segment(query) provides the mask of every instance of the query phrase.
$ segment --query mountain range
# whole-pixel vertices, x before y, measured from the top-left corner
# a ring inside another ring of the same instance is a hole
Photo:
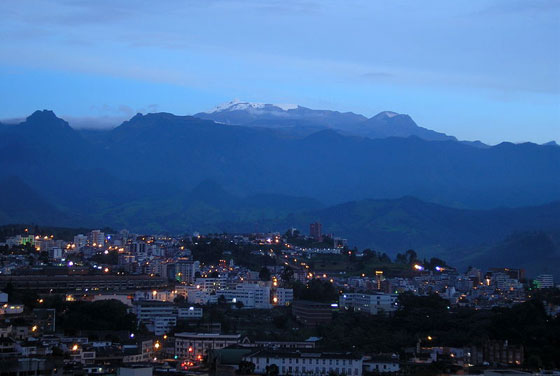
[[[309,133],[324,129],[333,129],[345,134],[361,136],[371,138],[404,137],[415,136],[425,140],[434,141],[457,141],[454,137],[418,126],[409,115],[396,113],[391,111],[384,111],[368,119],[362,115],[349,112],[342,113],[337,111],[325,110],[315,110],[297,105],[280,105],[245,102],[235,100],[221,105],[210,111],[194,114],[195,117],[206,119],[225,124],[275,128],[294,131],[300,134],[305,131]]]
[[[554,144],[543,145],[502,143],[495,146],[460,142],[453,137],[418,127],[409,116],[384,112],[369,119],[357,114],[312,110],[297,106],[257,105],[242,102],[193,116],[178,116],[168,113],[138,114],[114,129],[103,131],[77,131],[49,110],[37,111],[18,124],[0,124],[0,163],[1,179],[0,223],[29,222],[51,225],[126,227],[134,231],[165,231],[178,233],[192,231],[277,230],[294,225],[305,228],[310,221],[322,220],[326,230],[350,239],[352,244],[373,247],[393,254],[406,248],[414,248],[435,254],[474,255],[491,249],[516,234],[534,231],[550,234],[560,227],[552,218],[559,218],[558,205],[549,202],[560,200],[560,147]]]

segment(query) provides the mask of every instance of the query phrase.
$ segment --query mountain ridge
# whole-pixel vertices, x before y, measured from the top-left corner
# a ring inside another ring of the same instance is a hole
[[[293,227],[306,230],[310,222],[321,221],[324,232],[347,238],[350,245],[385,252],[392,256],[407,249],[415,249],[421,256],[442,258],[457,266],[464,267],[470,264],[496,266],[495,252],[505,253],[509,246],[515,249],[515,256],[511,254],[505,266],[514,267],[527,263],[529,272],[536,273],[556,267],[560,270],[560,249],[556,234],[560,234],[560,201],[533,207],[476,210],[452,208],[423,201],[411,196],[380,200],[368,199],[327,206],[308,198],[261,194],[242,197],[224,190],[222,186],[210,180],[203,182],[193,189],[170,197],[147,197],[133,198],[116,206],[107,206],[101,212],[73,213],[61,210],[42,199],[26,184],[15,178],[0,181],[4,195],[0,201],[0,224],[27,223],[42,225],[63,225],[123,228],[142,233],[231,232],[278,231]],[[538,247],[542,260],[529,251],[532,244]]]
[[[372,138],[401,137],[417,136],[426,140],[438,141],[443,140],[449,140],[458,141],[455,137],[447,135],[418,126],[409,115],[399,113],[391,111],[383,111],[368,119],[362,115],[351,112],[343,112],[328,110],[316,110],[297,105],[279,105],[238,101],[232,101],[217,107],[211,111],[198,113],[193,116],[231,125],[239,125],[273,127],[286,127],[286,122],[290,120],[290,127],[311,128],[331,128],[349,134]]]

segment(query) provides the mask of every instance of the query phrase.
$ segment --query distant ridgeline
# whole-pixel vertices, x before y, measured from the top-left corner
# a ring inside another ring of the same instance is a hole
[[[271,105],[234,102],[194,117],[160,113],[135,116],[114,129],[96,132],[75,129],[50,111],[37,111],[19,124],[0,124],[0,224],[21,223],[53,226],[126,228],[136,231],[181,233],[195,231],[203,232],[277,230],[294,226],[306,229],[310,222],[321,221],[325,231],[349,239],[350,244],[394,254],[412,247],[422,254],[441,256],[453,263],[455,258],[464,263],[479,261],[494,262],[490,256],[505,252],[513,264],[533,262],[559,270],[560,190],[560,148],[554,142],[545,145],[503,143],[495,146],[459,141],[454,137],[419,127],[409,116],[386,111],[368,119],[358,114],[313,110],[293,105]]]

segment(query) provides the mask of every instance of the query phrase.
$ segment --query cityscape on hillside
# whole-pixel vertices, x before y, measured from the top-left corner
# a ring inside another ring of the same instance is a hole
[[[29,357],[24,365],[47,373],[61,367],[67,372],[110,374],[134,364],[149,364],[154,373],[227,373],[232,371],[252,373],[379,374],[416,374],[481,369],[491,365],[524,366],[537,359],[555,363],[554,352],[544,352],[519,333],[508,341],[509,329],[492,339],[495,328],[488,322],[472,332],[467,323],[480,316],[492,321],[511,320],[533,325],[543,319],[542,326],[560,313],[560,303],[553,276],[545,273],[528,279],[522,269],[513,269],[501,264],[484,271],[474,266],[462,271],[453,266],[453,260],[420,259],[412,248],[394,257],[369,249],[348,248],[348,240],[323,233],[321,223],[315,221],[304,233],[294,227],[282,232],[231,234],[195,234],[184,236],[134,234],[128,231],[94,230],[81,234],[78,229],[4,226],[2,230],[0,282],[3,323],[2,357]],[[383,339],[386,330],[400,320],[409,321],[398,338]],[[358,329],[367,330],[373,325],[375,341],[364,341]],[[442,325],[458,326],[452,333],[442,330]]]
[[[46,0],[38,1],[0,0],[0,376],[560,376],[560,0],[417,1],[349,0]]]

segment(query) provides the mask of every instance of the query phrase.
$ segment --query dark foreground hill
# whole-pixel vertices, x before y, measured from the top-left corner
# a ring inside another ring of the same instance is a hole
[[[216,183],[209,181],[204,182],[189,192],[160,198],[145,197],[118,205],[105,205],[96,212],[78,215],[46,203],[35,191],[20,181],[10,179],[0,185],[7,194],[0,202],[0,224],[17,223],[48,225],[62,225],[123,228],[139,232],[153,233],[232,232],[281,231],[294,226],[306,232],[310,222],[321,221],[325,233],[349,239],[350,245],[385,252],[393,256],[408,249],[415,249],[421,256],[442,258],[457,266],[464,267],[469,265],[523,267],[531,273],[560,270],[560,202],[539,206],[510,209],[474,210],[451,208],[421,201],[412,197],[390,200],[362,200],[326,207],[316,201],[304,198],[267,194],[244,197],[229,193]]]

